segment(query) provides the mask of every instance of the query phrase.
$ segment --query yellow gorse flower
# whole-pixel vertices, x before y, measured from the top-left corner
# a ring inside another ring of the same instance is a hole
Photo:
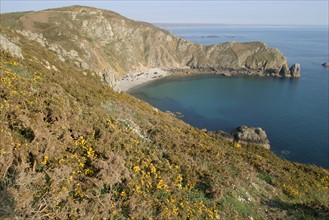
[[[46,165],[48,161],[49,157],[46,155],[43,157],[43,161],[41,163],[44,165]]]
[[[134,166],[133,168],[136,173],[137,173],[141,170],[139,166]]]
[[[157,185],[157,189],[168,189],[169,188],[167,184],[165,184],[163,180],[160,180],[158,184]]]

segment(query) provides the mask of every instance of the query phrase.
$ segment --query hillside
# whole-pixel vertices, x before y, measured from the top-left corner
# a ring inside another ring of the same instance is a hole
[[[133,21],[113,12],[87,7],[77,6],[53,9],[42,11],[11,14],[4,14],[1,18],[1,25],[16,30],[21,34],[38,43],[42,46],[55,52],[62,62],[70,60],[84,71],[99,75],[110,85],[115,84],[115,80],[119,79],[129,72],[141,72],[156,67],[169,69],[184,68],[197,69],[201,72],[208,72],[213,69],[218,72],[228,70],[235,70],[243,74],[272,75],[290,77],[296,75],[289,72],[286,58],[276,49],[271,48],[260,42],[241,43],[233,42],[208,46],[197,44],[172,35],[167,31],[146,23]]]
[[[84,63],[91,65],[83,54],[89,51],[92,55],[95,45],[83,52],[76,48],[82,61],[77,65],[78,58],[73,51],[62,57],[53,49],[50,36],[58,33],[56,27],[44,23],[43,13],[56,13],[54,9],[43,12],[11,14],[1,15],[0,112],[0,218],[11,219],[195,219],[327,219],[329,215],[329,170],[315,166],[293,163],[278,157],[270,151],[255,145],[239,145],[194,128],[169,114],[161,111],[125,93],[113,91],[110,87],[101,82],[99,75],[87,68],[83,68]],[[19,29],[32,23],[21,24],[20,18],[33,15],[39,22],[32,22],[33,29],[37,34],[42,28],[43,37],[24,33]],[[70,42],[65,34],[61,40],[57,34],[53,40],[56,44],[63,43],[62,47]],[[114,54],[119,51],[111,50],[113,61],[108,68],[126,60],[114,61],[121,56]],[[95,70],[109,61],[89,56],[95,60]],[[82,7],[55,9],[70,14]],[[107,17],[122,18],[113,12],[106,12]],[[99,40],[89,39],[91,45],[101,44]],[[76,47],[73,42],[67,48]],[[65,24],[71,25],[70,20]],[[63,23],[67,20],[64,16]]]

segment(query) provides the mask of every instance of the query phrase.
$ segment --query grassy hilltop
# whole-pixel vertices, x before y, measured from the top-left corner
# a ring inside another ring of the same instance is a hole
[[[5,19],[1,19],[1,35],[20,48],[24,59],[15,58],[2,48],[0,67],[0,119],[0,218],[11,219],[201,219],[327,219],[329,215],[329,170],[315,166],[293,163],[278,157],[270,151],[255,145],[244,145],[240,147],[219,137],[210,135],[125,93],[115,92],[101,81],[99,76],[75,63],[76,59],[68,58],[63,61],[56,51],[16,31],[22,27],[19,19],[23,14],[7,14]]]

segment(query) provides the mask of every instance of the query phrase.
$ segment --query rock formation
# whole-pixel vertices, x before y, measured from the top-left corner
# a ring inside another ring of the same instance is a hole
[[[327,67],[329,67],[329,61],[324,63],[323,62],[322,66]]]
[[[262,146],[267,149],[270,149],[270,143],[267,137],[267,135],[265,131],[262,128],[258,127],[257,128],[248,126],[242,126],[235,129],[231,132],[231,134],[234,138],[235,141],[242,143],[254,143]]]
[[[300,64],[296,63],[297,64],[292,65],[289,70],[290,70],[291,77],[300,77],[300,73],[301,67],[300,69]]]
[[[210,135],[218,136],[220,137],[237,143],[254,144],[260,145],[266,149],[270,149],[270,143],[267,137],[266,133],[263,129],[259,127],[255,127],[247,126],[243,125],[234,129],[229,133],[221,130],[219,131],[208,131],[207,133]]]
[[[23,54],[22,56],[21,48],[9,40],[1,34],[0,35],[0,48],[2,48],[2,49],[10,54],[11,54],[11,56],[21,59],[24,59]]]

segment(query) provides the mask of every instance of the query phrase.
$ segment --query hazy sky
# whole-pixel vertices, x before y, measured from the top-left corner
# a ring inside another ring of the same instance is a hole
[[[74,5],[83,5],[112,10],[132,19],[154,23],[206,23],[229,24],[262,24],[266,25],[270,24],[281,25],[328,25],[329,16],[328,14],[329,0],[305,0],[301,1],[295,0],[275,0],[277,1],[263,0],[252,1],[246,0],[235,0],[225,1],[221,0],[205,1],[200,0],[196,1],[180,0],[182,1],[169,0],[165,1],[153,0],[146,0],[142,1],[134,0],[129,1],[125,0],[98,0],[91,1],[83,0],[77,1],[65,0],[59,1],[37,0],[33,1],[25,0],[18,1],[14,0],[1,0],[1,13],[20,11],[39,10]]]

